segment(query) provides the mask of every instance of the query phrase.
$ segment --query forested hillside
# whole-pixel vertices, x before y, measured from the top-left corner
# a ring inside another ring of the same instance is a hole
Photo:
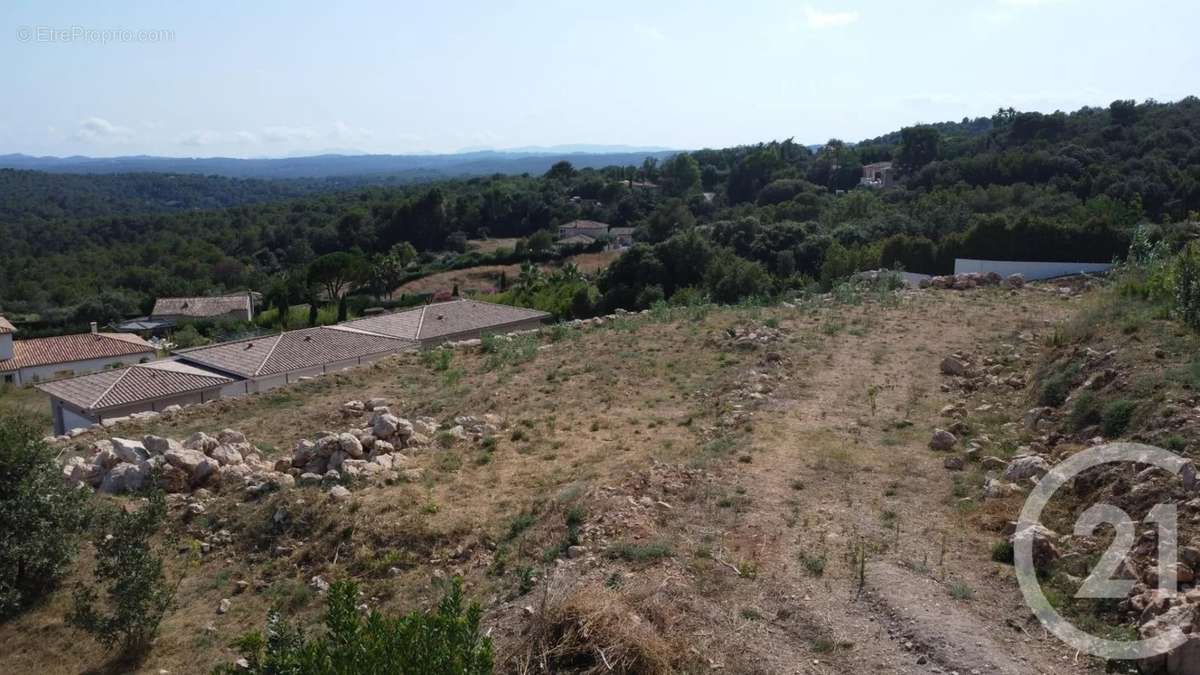
[[[0,171],[0,233],[6,263],[0,270],[0,310],[66,316],[144,312],[155,296],[288,284],[293,301],[311,295],[310,263],[326,254],[352,252],[358,273],[348,286],[379,291],[388,277],[419,271],[438,251],[461,250],[467,237],[527,237],[577,217],[636,227],[639,243],[570,305],[553,285],[567,282],[578,296],[580,280],[571,274],[555,280],[531,275],[500,299],[533,305],[557,297],[552,311],[581,313],[602,306],[637,307],[687,291],[683,297],[706,294],[724,301],[834,280],[860,269],[898,265],[917,272],[945,272],[956,256],[1107,261],[1128,247],[1131,229],[1141,222],[1160,223],[1173,236],[1187,236],[1189,216],[1200,207],[1200,100],[1190,97],[1176,103],[1116,101],[1111,106],[1050,115],[1003,110],[989,118],[913,127],[853,145],[832,139],[815,152],[793,140],[694,152],[632,166],[580,170],[563,161],[541,176],[496,176],[295,197],[307,184],[178,177],[180,189],[159,194],[160,182],[137,176],[66,176],[50,194],[33,173]],[[901,177],[897,188],[857,188],[863,163],[892,160]],[[197,211],[193,208],[268,199],[273,188],[285,199]],[[182,213],[144,213],[178,200]],[[408,242],[420,256],[394,254]],[[92,209],[104,217],[71,217]],[[545,250],[546,235],[532,248]]]

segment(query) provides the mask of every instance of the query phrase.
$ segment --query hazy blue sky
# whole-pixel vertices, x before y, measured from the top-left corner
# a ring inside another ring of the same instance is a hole
[[[1200,16],[1198,0],[1029,0],[785,1],[425,2],[193,2],[190,9],[164,2],[5,2],[0,9],[0,82],[0,153],[277,156],[333,149],[396,153],[577,143],[717,147],[792,136],[805,143],[871,137],[911,123],[991,114],[998,106],[1047,111],[1105,104],[1116,98],[1175,100],[1200,91],[1200,48],[1194,35]],[[171,31],[166,36],[137,36],[136,31]],[[88,32],[122,28],[128,34]]]

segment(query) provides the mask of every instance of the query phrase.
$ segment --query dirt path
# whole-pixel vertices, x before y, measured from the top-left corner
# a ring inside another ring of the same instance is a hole
[[[809,368],[757,415],[752,440],[759,452],[737,477],[751,499],[740,543],[758,549],[768,595],[796,599],[789,622],[795,634],[806,636],[811,657],[793,669],[782,662],[772,664],[782,672],[950,672],[972,673],[1085,672],[1054,639],[1047,638],[1022,604],[1015,585],[998,578],[987,551],[991,541],[963,523],[952,491],[952,475],[941,466],[944,457],[924,447],[946,397],[940,391],[939,360],[946,354],[1009,334],[1022,322],[1040,322],[1058,307],[1021,303],[1002,313],[963,300],[959,316],[934,331],[921,330],[925,300],[919,297],[900,309],[871,308],[870,329],[826,339],[808,356]]]

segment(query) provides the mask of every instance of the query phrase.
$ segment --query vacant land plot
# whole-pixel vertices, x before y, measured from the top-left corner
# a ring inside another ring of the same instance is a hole
[[[235,656],[228,643],[247,630],[260,629],[269,606],[280,606],[307,622],[319,622],[321,603],[309,583],[313,577],[357,579],[369,606],[394,612],[428,605],[440,595],[441,579],[461,574],[471,595],[484,603],[502,671],[515,672],[607,672],[707,671],[777,673],[892,672],[1081,672],[1087,666],[1029,622],[1010,569],[989,560],[993,537],[975,527],[956,490],[957,482],[925,444],[943,403],[938,365],[945,354],[1037,332],[1070,313],[1074,305],[1048,294],[985,291],[855,295],[783,307],[689,308],[616,318],[596,328],[549,330],[546,335],[441,358],[406,353],[365,368],[260,395],[186,410],[174,419],[120,431],[182,437],[195,430],[241,429],[270,457],[284,456],[298,439],[363,423],[341,412],[343,401],[384,396],[403,417],[430,416],[450,425],[458,415],[500,415],[501,431],[479,442],[440,439],[433,447],[407,452],[406,466],[423,470],[413,482],[352,485],[352,500],[337,503],[320,487],[292,489],[250,501],[239,495],[211,497],[202,517],[177,516],[167,554],[178,601],[142,671],[202,672]],[[0,628],[13,672],[79,672],[100,664],[61,621],[69,595],[60,592],[49,603]],[[1024,393],[1015,389],[994,399],[997,413],[1021,409]],[[233,598],[229,613],[216,614],[221,598]]]

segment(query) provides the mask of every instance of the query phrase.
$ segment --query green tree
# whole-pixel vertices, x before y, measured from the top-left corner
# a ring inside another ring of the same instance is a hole
[[[554,238],[550,231],[546,230],[539,230],[528,237],[526,241],[527,249],[530,253],[537,254],[545,253],[553,248],[554,244]]]
[[[544,175],[546,179],[565,182],[575,177],[576,171],[571,163],[565,160],[560,160],[552,165]]]
[[[665,162],[662,168],[663,187],[667,194],[677,197],[684,197],[699,187],[701,176],[699,164],[690,153],[682,152],[677,154]]]
[[[938,158],[941,147],[941,136],[935,127],[924,125],[902,128],[900,145],[897,151],[896,160],[902,172],[909,174],[915,173],[925,166]]]
[[[338,304],[338,321],[346,320],[346,306],[345,299],[348,293],[366,281],[368,268],[360,255],[344,252],[325,254],[312,262],[308,270],[308,278],[310,282],[321,287],[328,299]]]
[[[400,675],[483,675],[492,673],[493,658],[491,640],[480,631],[482,611],[476,602],[464,607],[461,582],[457,578],[436,609],[392,618],[375,611],[365,616],[358,609],[358,588],[353,582],[335,581],[328,593],[324,636],[308,637],[274,611],[269,614],[266,633],[254,632],[239,638],[237,645],[249,668],[227,666],[217,671],[229,675],[348,675],[352,673],[386,673]]]
[[[63,480],[52,450],[41,443],[37,430],[26,419],[4,415],[0,420],[0,620],[11,617],[53,589],[67,570],[76,552],[78,537],[86,523],[88,514],[87,492],[67,485]]]
[[[154,490],[148,494],[149,500],[131,512],[111,504],[99,511],[92,530],[95,553],[94,583],[79,583],[73,595],[73,605],[67,617],[67,623],[86,632],[108,649],[119,645],[125,654],[143,654],[157,634],[159,625],[173,603],[174,589],[166,583],[162,561],[155,553],[151,542],[166,516],[165,496],[160,490]],[[97,589],[103,590],[103,601]]]
[[[641,238],[652,243],[664,241],[676,233],[688,230],[695,225],[695,218],[684,202],[680,199],[669,199],[658,207],[642,225],[639,232]]]

